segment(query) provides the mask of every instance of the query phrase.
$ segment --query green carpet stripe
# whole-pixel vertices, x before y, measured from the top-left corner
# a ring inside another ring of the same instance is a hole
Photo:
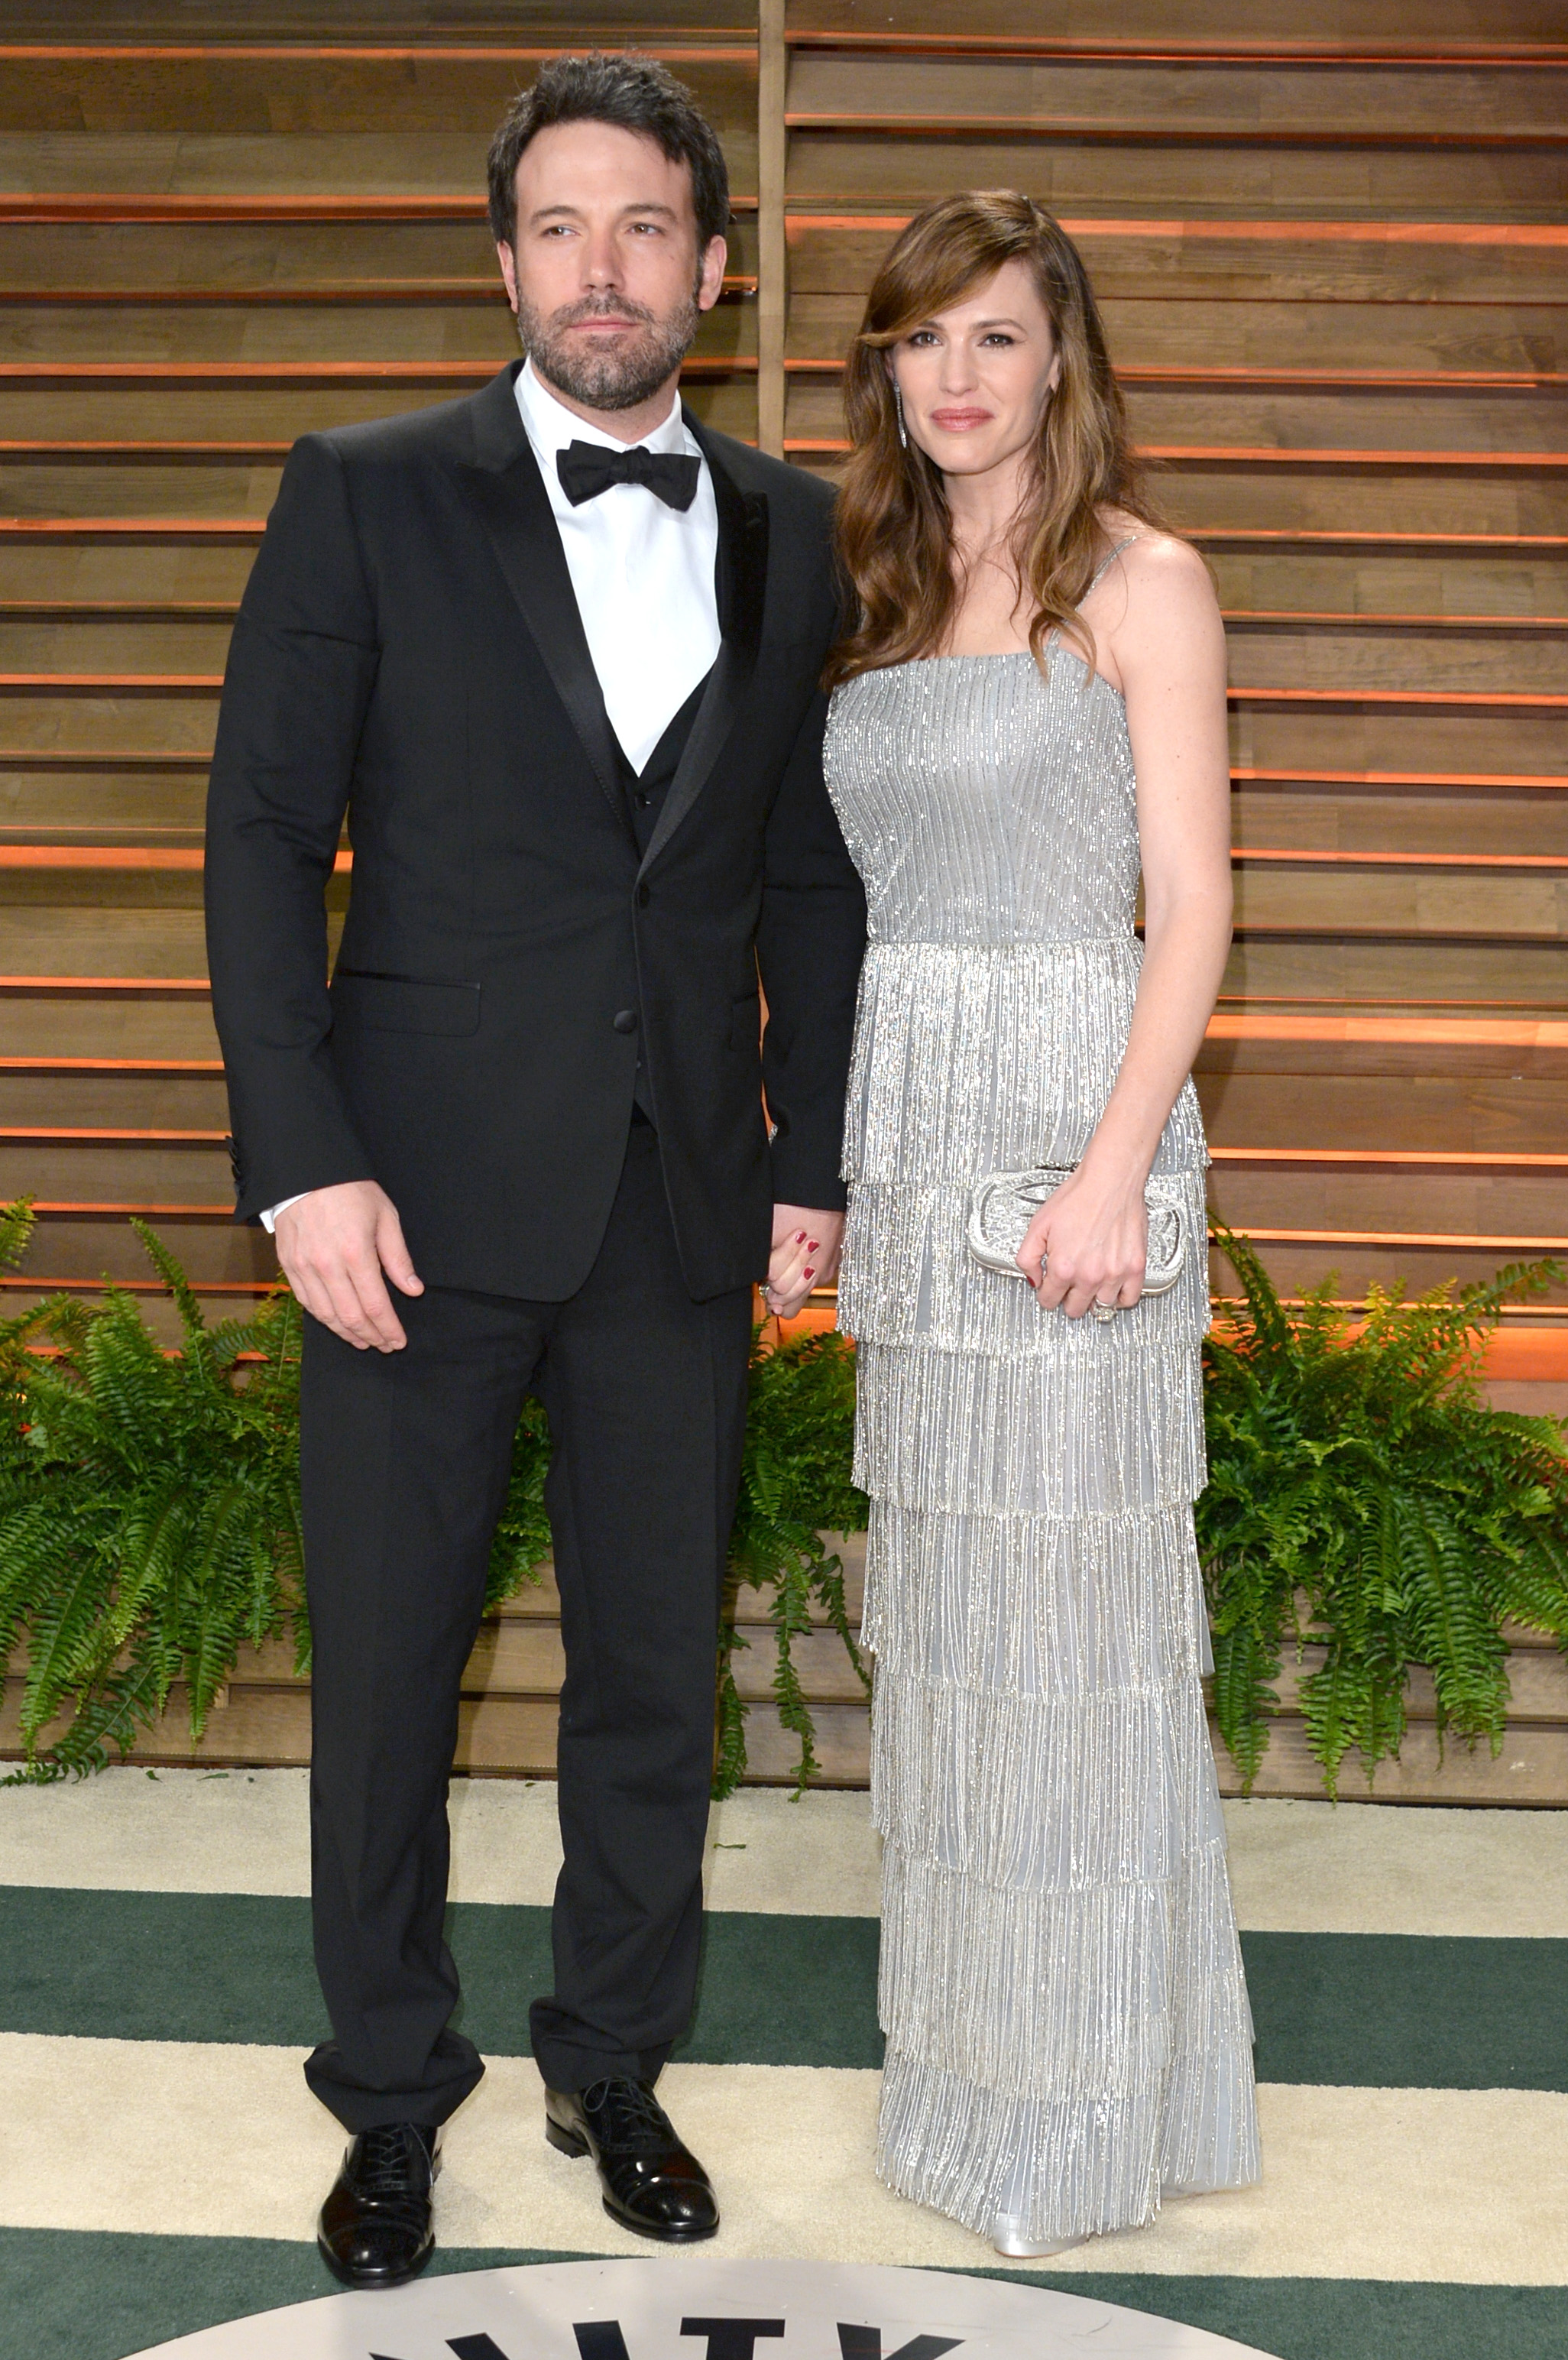
[[[1568,2091],[1568,1940],[1254,1932],[1242,1936],[1263,2081],[1344,2086]],[[0,2029],[46,2035],[310,2046],[324,2028],[311,1963],[308,1903],[295,1898],[8,1887],[0,1900]],[[876,2014],[877,1921],[722,1911],[708,1917],[697,2016],[676,2055],[693,2062],[875,2068],[882,2060]],[[449,1936],[464,1981],[463,2027],[491,2055],[528,2054],[528,2003],[551,1983],[547,1911],[468,1903],[450,1910]]]
[[[1322,2279],[1185,2277],[1106,2273],[1057,2275],[1001,2269],[975,2274],[1041,2285],[1185,2322],[1289,2360],[1568,2360],[1568,2290],[1552,2288]],[[0,2278],[6,2291],[0,2329],[2,2360],[114,2360],[202,2327],[337,2291],[309,2245],[271,2241],[0,2228]],[[590,2256],[567,2253],[439,2248],[432,2269],[452,2272]]]

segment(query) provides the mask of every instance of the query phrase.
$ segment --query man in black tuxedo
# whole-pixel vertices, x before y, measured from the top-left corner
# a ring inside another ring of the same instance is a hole
[[[596,2162],[607,2210],[651,2237],[693,2239],[717,2227],[713,2192],[653,2092],[692,2005],[700,1928],[720,1584],[738,1480],[754,1281],[786,1315],[834,1267],[842,1222],[839,1139],[865,907],[822,783],[821,664],[837,623],[824,487],[691,420],[675,395],[680,361],[721,289],[729,196],[719,144],[680,84],[647,60],[559,60],[509,111],[490,154],[491,224],[528,358],[468,401],[302,440],[292,452],[235,628],[212,777],[206,873],[213,1000],[229,1076],[239,1218],[274,1222],[280,1262],[305,1310],[300,1458],[314,1663],[312,1811],[315,1952],[333,2035],[308,2060],[307,2081],[353,2136],[319,2230],[328,2265],[352,2286],[399,2284],[429,2260],[437,2130],[481,2078],[477,2051],[451,2024],[459,1982],[441,1934],[460,1677],[473,1644],[521,1396],[541,1387],[555,1444],[548,1494],[567,1661],[558,1755],[564,1859],[553,1912],[554,1991],[531,2010],[550,2142]],[[330,988],[323,896],[347,814],[353,898]]]

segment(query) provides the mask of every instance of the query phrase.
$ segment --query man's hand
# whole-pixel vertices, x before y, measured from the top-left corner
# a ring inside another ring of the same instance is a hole
[[[826,1284],[836,1276],[844,1224],[844,1213],[775,1204],[768,1277],[764,1295],[769,1312],[781,1318],[791,1318],[800,1311],[813,1286]]]
[[[301,1306],[332,1332],[356,1347],[389,1352],[403,1348],[407,1338],[390,1300],[382,1273],[406,1295],[419,1295],[425,1288],[412,1267],[396,1207],[376,1182],[363,1181],[320,1188],[303,1195],[277,1217],[275,1239],[283,1272]]]

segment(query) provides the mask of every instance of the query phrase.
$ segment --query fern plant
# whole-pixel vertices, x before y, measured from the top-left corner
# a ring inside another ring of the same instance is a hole
[[[1568,1459],[1559,1421],[1492,1411],[1478,1393],[1485,1338],[1506,1304],[1541,1292],[1568,1276],[1554,1262],[1508,1267],[1486,1284],[1441,1288],[1414,1299],[1374,1288],[1359,1323],[1334,1303],[1334,1274],[1288,1314],[1249,1242],[1215,1224],[1215,1238],[1241,1280],[1241,1299],[1217,1304],[1218,1327],[1203,1347],[1209,1482],[1196,1511],[1214,1638],[1215,1713],[1224,1741],[1249,1789],[1267,1749],[1285,1645],[1320,1644],[1324,1658],[1299,1690],[1309,1743],[1333,1796],[1346,1753],[1357,1748],[1367,1776],[1403,1738],[1410,1666],[1427,1666],[1433,1678],[1439,1733],[1499,1750],[1509,1697],[1504,1622],[1519,1622],[1568,1644]]]
[[[850,1532],[866,1528],[867,1499],[851,1481],[855,1395],[854,1352],[844,1338],[833,1334],[801,1337],[765,1351],[760,1328],[755,1332],[749,1379],[749,1408],[738,1506],[732,1536],[721,1644],[715,1799],[734,1791],[746,1769],[746,1711],[734,1676],[734,1654],[747,1644],[736,1628],[735,1609],[741,1585],[771,1591],[768,1608],[777,1638],[771,1688],[781,1722],[800,1742],[795,1792],[820,1771],[813,1722],[792,1656],[792,1642],[811,1631],[812,1606],[823,1611],[868,1695],[871,1682],[848,1621],[842,1562],[823,1543],[822,1530]]]
[[[155,1232],[133,1223],[180,1317],[181,1349],[165,1353],[128,1293],[111,1287],[100,1306],[57,1295],[0,1328],[0,1666],[27,1649],[20,1721],[27,1779],[100,1768],[160,1717],[177,1681],[187,1687],[192,1739],[198,1739],[241,1644],[291,1634],[298,1669],[308,1672],[311,1652],[303,1590],[297,1453],[299,1314],[281,1286],[250,1317],[209,1328],[182,1270]],[[849,1482],[854,1395],[853,1354],[839,1338],[822,1338],[764,1354],[757,1333],[751,1368],[752,1403],[723,1639],[717,1793],[731,1791],[746,1769],[745,1710],[733,1679],[734,1595],[742,1581],[768,1590],[779,1644],[773,1688],[782,1719],[800,1741],[800,1783],[815,1773],[814,1727],[789,1651],[821,1608],[866,1680],[848,1620],[840,1562],[824,1549],[818,1525],[854,1530],[865,1523],[865,1500]],[[543,1404],[526,1400],[515,1436],[509,1492],[493,1543],[485,1598],[489,1609],[539,1578],[551,1542],[543,1503],[550,1442]],[[0,1267],[16,1268],[32,1235],[30,1205],[0,1206]],[[44,1732],[68,1712],[70,1724],[50,1743]]]
[[[51,1775],[99,1767],[161,1712],[176,1680],[188,1687],[192,1733],[198,1736],[243,1639],[257,1644],[281,1631],[299,1606],[301,1563],[295,1455],[299,1322],[291,1296],[275,1295],[253,1317],[209,1329],[181,1270],[152,1230],[134,1224],[180,1317],[182,1351],[163,1352],[129,1293],[112,1288],[101,1307],[58,1295],[0,1328],[0,1365],[10,1413],[0,1428],[0,1655],[8,1660],[25,1633],[27,1663],[20,1714],[27,1774]],[[0,1226],[0,1249],[19,1260],[32,1225],[29,1206],[7,1207]],[[55,1743],[40,1747],[43,1730],[70,1707],[74,1716]]]

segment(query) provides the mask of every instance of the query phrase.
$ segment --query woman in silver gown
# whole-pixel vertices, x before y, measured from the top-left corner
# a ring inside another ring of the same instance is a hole
[[[1207,1323],[1203,1133],[1189,1072],[1221,976],[1231,922],[1223,632],[1207,571],[1143,506],[1091,291],[1072,243],[1031,200],[1006,192],[944,199],[914,220],[884,263],[848,367],[852,454],[840,507],[840,554],[858,610],[833,660],[827,777],[870,907],[844,1153],[851,1189],[839,1316],[858,1349],[857,1479],[871,1497],[865,1633],[875,1655],[873,1808],[885,1841],[881,2014],[887,2038],[877,2168],[886,2182],[1022,2256],[1150,2220],[1163,2196],[1244,2185],[1258,2173],[1248,2019],[1201,1684],[1209,1655],[1192,1504],[1204,1480],[1199,1343]],[[1014,1276],[984,1268],[964,1243],[971,1187],[993,1171],[1072,1167],[1029,1229]],[[1142,1298],[1150,1174],[1185,1207],[1192,1247],[1175,1286]],[[1147,958],[1133,932],[1140,865],[1147,905]]]

